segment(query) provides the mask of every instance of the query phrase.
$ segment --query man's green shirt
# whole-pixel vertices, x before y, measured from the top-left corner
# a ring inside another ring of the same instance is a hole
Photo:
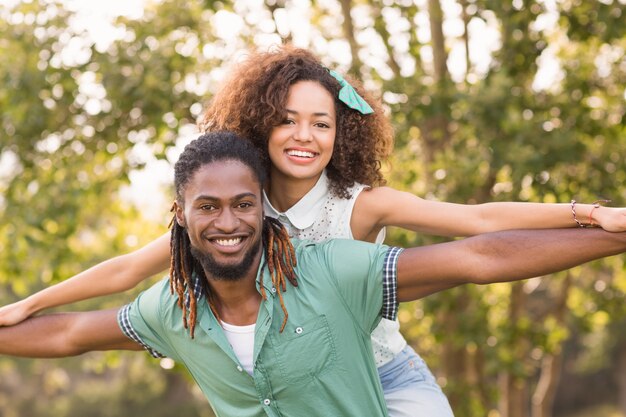
[[[166,278],[143,293],[133,302],[119,312],[120,326],[125,333],[151,350],[183,363],[208,399],[217,415],[221,417],[274,416],[364,417],[369,416],[388,416],[370,342],[370,335],[384,313],[387,318],[394,318],[397,310],[395,269],[399,249],[351,240],[333,240],[321,243],[293,240],[297,258],[297,288],[288,284],[286,292],[282,293],[289,318],[283,332],[279,331],[284,318],[278,295],[272,285],[267,268],[260,268],[267,299],[261,302],[255,328],[252,376],[243,369],[218,322],[204,299],[198,303],[195,338],[191,340],[188,329],[183,328],[182,311],[177,305],[177,296],[170,293],[169,282]]]

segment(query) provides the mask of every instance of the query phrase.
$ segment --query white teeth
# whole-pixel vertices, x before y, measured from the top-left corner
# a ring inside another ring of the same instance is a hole
[[[312,158],[316,155],[312,152],[303,151],[297,150],[288,150],[287,153],[288,155],[293,156],[311,158]]]
[[[215,241],[218,245],[225,246],[234,246],[238,244],[242,241],[242,238],[233,238],[231,239],[216,239]]]

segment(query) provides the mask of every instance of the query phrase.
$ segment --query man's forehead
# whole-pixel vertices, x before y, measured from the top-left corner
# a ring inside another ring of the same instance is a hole
[[[234,160],[227,160],[223,161],[216,161],[205,164],[198,168],[191,178],[187,187],[187,191],[195,195],[201,194],[221,198],[232,197],[248,193],[256,195],[260,197],[261,193],[261,186],[256,176],[250,167],[240,161]]]

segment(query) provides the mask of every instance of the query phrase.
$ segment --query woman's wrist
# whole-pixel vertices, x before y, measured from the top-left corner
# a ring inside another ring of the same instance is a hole
[[[571,200],[571,210],[574,222],[580,227],[602,227],[602,222],[599,220],[602,216],[600,212],[604,207],[602,204],[610,202],[610,200],[597,200],[590,204],[580,204],[575,200]]]
[[[41,305],[38,294],[34,294],[24,299],[19,302],[21,304],[21,308],[25,316],[29,317],[37,313],[45,308],[45,307]]]

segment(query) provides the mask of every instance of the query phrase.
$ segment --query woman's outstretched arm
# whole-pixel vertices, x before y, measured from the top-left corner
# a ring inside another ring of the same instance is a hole
[[[387,226],[395,226],[418,232],[451,237],[471,236],[489,232],[517,229],[538,229],[580,227],[575,220],[571,203],[498,202],[470,205],[426,200],[407,192],[403,192],[387,187],[378,187],[361,193],[356,202],[351,222],[352,231],[356,239],[367,240],[367,236],[375,235],[380,228]],[[576,219],[583,225],[594,225],[611,232],[619,232],[626,231],[626,208],[606,207],[600,204],[589,204],[575,203],[574,208]]]
[[[22,300],[0,308],[0,326],[7,326],[15,324],[42,310],[82,300],[124,291],[134,287],[143,280],[167,269],[170,262],[170,234],[169,232],[136,251],[107,260],[62,282],[42,290]]]

